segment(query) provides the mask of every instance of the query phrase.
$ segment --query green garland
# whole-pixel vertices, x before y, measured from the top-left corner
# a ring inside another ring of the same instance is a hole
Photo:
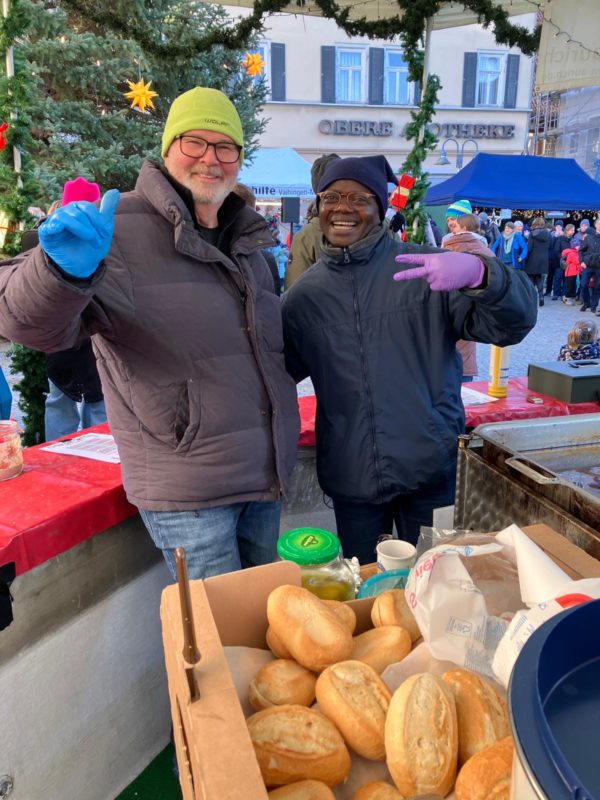
[[[185,43],[166,42],[156,39],[140,17],[135,15],[122,15],[98,6],[94,0],[62,0],[61,6],[82,15],[99,25],[110,28],[127,38],[133,38],[148,52],[158,56],[192,56],[215,45],[220,44],[229,49],[239,49],[244,47],[249,34],[262,31],[265,16],[285,10],[290,0],[255,0],[250,14],[234,25],[221,29],[211,30],[200,36],[191,35]],[[369,22],[364,18],[349,20],[350,7],[341,8],[332,0],[314,0],[324,18],[332,19],[350,36],[364,35],[370,38],[390,39],[397,36],[401,38],[405,51],[417,50],[428,20],[443,6],[441,0],[396,0],[403,15]],[[493,25],[497,43],[519,47],[527,56],[536,53],[539,40],[539,29],[532,33],[522,26],[512,24],[509,20],[509,14],[492,0],[461,0],[464,8],[476,14],[479,22],[485,27]],[[306,0],[296,0],[297,6],[302,7]]]

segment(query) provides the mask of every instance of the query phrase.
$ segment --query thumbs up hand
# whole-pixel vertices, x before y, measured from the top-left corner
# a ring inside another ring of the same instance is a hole
[[[72,202],[57,209],[39,228],[39,239],[42,249],[63,271],[76,278],[86,278],[92,275],[106,256],[110,248],[114,227],[114,214],[120,198],[119,190],[111,189],[103,196],[99,210],[94,204],[84,201]]]

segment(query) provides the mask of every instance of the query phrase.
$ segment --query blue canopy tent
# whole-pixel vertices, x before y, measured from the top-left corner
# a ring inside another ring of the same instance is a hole
[[[256,198],[303,197],[313,198],[314,194],[311,183],[311,165],[292,148],[262,148],[255,153],[252,163],[244,165],[240,171],[238,180],[252,188]]]
[[[501,155],[479,153],[462,169],[454,176],[430,188],[425,199],[426,205],[448,205],[456,199],[467,198],[474,206],[517,209],[547,210],[551,209],[584,210],[600,209],[600,184],[593,180],[573,159]]]

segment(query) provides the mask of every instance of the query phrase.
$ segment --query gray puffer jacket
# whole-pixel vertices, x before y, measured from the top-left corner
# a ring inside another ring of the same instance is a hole
[[[437,485],[452,475],[456,465],[457,435],[464,430],[464,411],[460,396],[462,369],[455,345],[458,339],[507,345],[518,343],[534,325],[537,317],[537,296],[528,278],[491,257],[481,256],[487,271],[486,289],[445,292],[432,291],[424,279],[394,282],[393,274],[409,266],[396,264],[395,255],[408,252],[439,252],[436,248],[411,246],[394,241],[378,226],[369,236],[346,249],[323,245],[319,261],[301,276],[284,296],[283,310],[287,368],[297,381],[311,375],[317,399],[316,431],[318,479],[323,490],[334,499],[364,503],[384,503],[401,494]]]
[[[272,279],[260,249],[271,243],[264,220],[233,194],[228,197],[218,215],[229,256],[201,239],[184,199],[156,164],[144,163],[134,191],[122,196],[116,211],[114,240],[106,261],[89,280],[70,279],[48,261],[40,247],[0,266],[0,334],[33,348],[50,352],[72,347],[82,336],[92,335],[111,428],[121,456],[124,485],[130,502],[146,510],[187,510],[253,500],[274,500],[285,490],[294,464],[299,425],[295,385],[284,367],[280,303],[274,293]]]

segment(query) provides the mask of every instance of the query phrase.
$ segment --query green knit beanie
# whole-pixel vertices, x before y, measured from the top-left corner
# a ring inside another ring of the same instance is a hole
[[[244,140],[241,120],[235,107],[225,94],[218,90],[204,87],[197,87],[184,93],[175,99],[171,105],[163,133],[161,155],[164,157],[174,139],[182,134],[192,130],[206,130],[221,133],[229,137],[238,145],[243,148]],[[242,161],[244,156],[242,148],[241,157]]]
[[[464,198],[453,202],[447,209],[445,213],[446,218],[457,218],[472,213],[472,207],[470,202]]]

